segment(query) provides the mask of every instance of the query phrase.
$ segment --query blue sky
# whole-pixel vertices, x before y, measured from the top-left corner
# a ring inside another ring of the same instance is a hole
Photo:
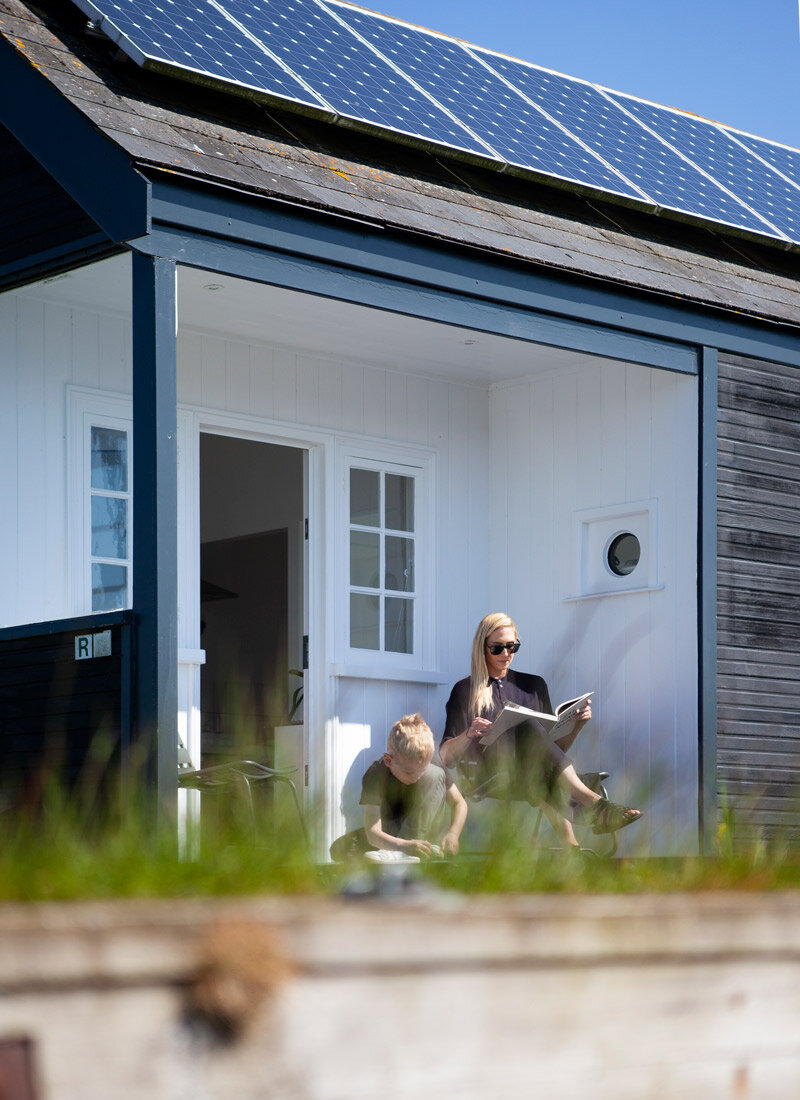
[[[800,34],[798,30],[798,0],[670,0],[661,4],[650,0],[469,0],[358,0],[363,6],[620,91],[699,114],[764,137],[800,148]]]

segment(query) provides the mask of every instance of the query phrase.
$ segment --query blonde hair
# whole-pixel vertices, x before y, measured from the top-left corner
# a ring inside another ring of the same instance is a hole
[[[500,627],[509,627],[514,630],[515,638],[519,639],[515,623],[506,613],[494,612],[486,615],[479,624],[472,642],[470,681],[469,706],[470,721],[474,718],[490,711],[492,704],[492,690],[489,681],[489,673],[485,655],[485,646],[488,636]]]
[[[393,725],[387,738],[387,752],[394,755],[398,755],[408,759],[419,761],[432,756],[434,751],[434,739],[432,731],[420,714],[416,713],[404,716]]]

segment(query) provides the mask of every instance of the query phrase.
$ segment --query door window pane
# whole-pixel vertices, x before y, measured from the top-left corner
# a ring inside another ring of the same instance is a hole
[[[97,557],[127,558],[127,500],[118,498],[99,496],[93,496],[91,502],[92,546],[92,556]]]
[[[387,597],[385,601],[385,649],[390,652],[403,653],[413,653],[413,604],[411,600],[392,597]]]
[[[127,567],[117,565],[94,563],[92,567],[92,611],[99,611],[115,610],[125,607],[127,602]]]
[[[354,648],[376,650],[380,649],[380,617],[379,596],[356,593],[351,593],[350,600],[350,645]]]
[[[350,531],[350,584],[354,586],[375,588],[379,588],[380,560],[380,537],[377,533],[358,531]]]
[[[350,523],[375,527],[380,526],[380,473],[376,471],[354,468],[350,469]]]
[[[385,526],[390,529],[412,532],[414,528],[414,478],[387,473],[385,480],[385,499],[386,503]]]
[[[122,430],[93,426],[91,430],[91,488],[96,489],[126,492],[128,487],[127,431]]]
[[[414,541],[410,539],[387,535],[385,551],[385,589],[410,592],[414,590],[413,574],[414,560]]]

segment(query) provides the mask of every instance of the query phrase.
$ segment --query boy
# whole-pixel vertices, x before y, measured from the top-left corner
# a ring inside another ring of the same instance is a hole
[[[337,861],[374,849],[396,850],[408,855],[429,858],[435,848],[430,838],[436,839],[442,827],[440,819],[446,804],[450,812],[450,823],[440,842],[442,854],[455,856],[459,849],[459,838],[467,816],[467,804],[449,775],[438,763],[433,763],[434,741],[432,732],[419,713],[405,716],[395,723],[389,734],[386,753],[369,767],[363,778],[360,803],[364,806],[364,827],[339,838],[331,847],[331,857]]]

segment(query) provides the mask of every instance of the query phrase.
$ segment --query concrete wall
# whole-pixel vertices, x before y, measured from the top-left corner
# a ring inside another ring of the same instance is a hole
[[[437,1100],[458,1095],[463,1100],[572,1100],[584,1094],[600,1100],[787,1100],[800,1094],[800,897],[796,894],[468,898],[438,895],[426,904],[388,901],[292,900],[124,902],[2,907],[0,916],[0,1039],[29,1039],[40,1100],[309,1100]],[[242,1018],[239,1038],[222,1044],[198,1020],[198,1009]]]

